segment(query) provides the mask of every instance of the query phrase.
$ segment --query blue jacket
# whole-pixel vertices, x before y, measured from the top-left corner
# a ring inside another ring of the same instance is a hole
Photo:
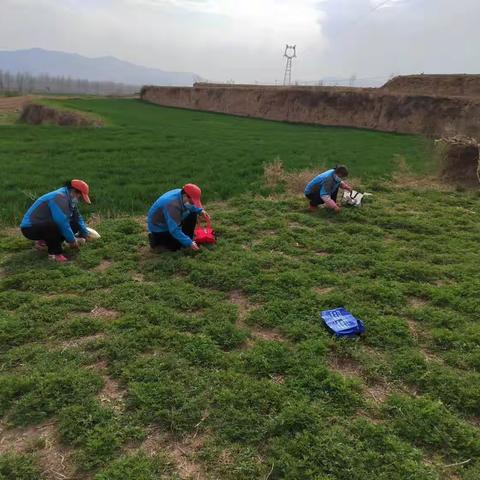
[[[74,242],[75,236],[69,223],[74,219],[78,222],[81,236],[88,237],[88,232],[85,223],[76,206],[72,204],[68,188],[63,187],[59,189],[46,194],[37,199],[31,207],[27,211],[20,225],[20,228],[44,226],[56,224],[67,242]]]
[[[201,213],[203,210],[192,205],[186,206],[183,201],[181,189],[174,189],[164,194],[158,198],[148,211],[147,223],[149,232],[154,233],[159,233],[168,232],[185,247],[190,247],[193,240],[183,233],[181,226],[182,220],[187,217],[190,213]]]
[[[312,179],[306,186],[304,190],[304,195],[313,194],[319,192],[320,197],[326,195],[330,196],[339,188],[341,181],[335,180],[334,175],[334,169],[330,169]]]

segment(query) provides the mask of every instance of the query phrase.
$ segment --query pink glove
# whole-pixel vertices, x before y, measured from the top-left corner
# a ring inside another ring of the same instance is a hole
[[[346,190],[351,192],[352,191],[352,187],[346,182],[342,181],[340,185],[342,189]]]

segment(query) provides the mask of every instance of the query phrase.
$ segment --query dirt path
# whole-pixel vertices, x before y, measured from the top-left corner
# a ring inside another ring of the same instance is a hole
[[[25,104],[34,99],[39,97],[34,96],[30,95],[24,95],[26,96],[4,97],[0,97],[0,113],[13,113],[20,112]]]

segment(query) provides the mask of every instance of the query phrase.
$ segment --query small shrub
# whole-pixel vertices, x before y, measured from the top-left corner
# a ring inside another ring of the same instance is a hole
[[[475,458],[480,454],[480,436],[476,430],[453,415],[442,403],[425,398],[414,398],[398,395],[392,395],[388,399],[383,409],[388,418],[392,418],[392,427],[399,435],[416,445],[442,451],[449,456],[456,459]]]
[[[34,457],[25,455],[11,454],[0,456],[0,480],[41,480],[45,478],[35,461]]]
[[[139,453],[123,457],[116,460],[101,472],[94,476],[94,480],[175,480],[179,478],[174,472],[170,462],[164,456],[158,455],[152,458],[143,453]]]
[[[263,341],[258,343],[243,355],[243,359],[245,363],[245,367],[246,371],[254,375],[268,377],[274,374],[283,374],[288,370],[292,363],[292,355],[287,347],[280,342],[270,341]]]

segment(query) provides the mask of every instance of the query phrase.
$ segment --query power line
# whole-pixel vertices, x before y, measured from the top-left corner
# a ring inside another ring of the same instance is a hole
[[[360,17],[356,20],[352,22],[352,26],[356,26],[360,24],[365,20],[371,15],[383,7],[395,0],[385,0],[375,6],[374,6],[364,15],[358,16]]]
[[[389,3],[390,3],[394,0],[386,0],[375,6],[372,8],[370,13],[372,13],[378,10]]]

